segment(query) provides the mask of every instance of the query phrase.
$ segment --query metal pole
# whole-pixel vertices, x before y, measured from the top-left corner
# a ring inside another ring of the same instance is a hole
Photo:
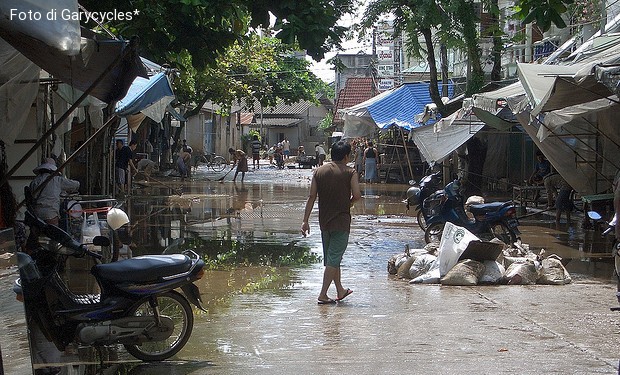
[[[99,136],[99,134],[106,130],[107,128],[118,116],[114,115],[103,124],[101,128],[97,129],[97,131],[92,135],[70,155],[64,163],[60,165],[55,173],[51,173],[49,177],[32,192],[33,195],[40,190],[44,188],[47,183],[55,176],[59,174],[62,169],[69,163],[78,156],[81,151],[85,148],[95,139]],[[21,208],[25,202],[25,199],[18,204],[17,209]]]

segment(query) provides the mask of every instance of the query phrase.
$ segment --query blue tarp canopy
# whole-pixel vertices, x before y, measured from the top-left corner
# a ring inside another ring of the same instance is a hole
[[[414,83],[406,83],[396,88],[384,92],[364,102],[342,110],[344,122],[344,138],[351,138],[365,136],[371,134],[376,130],[388,129],[392,126],[398,126],[409,131],[424,124],[420,123],[416,122],[416,116],[424,112],[426,105],[432,103],[430,95],[428,82],[416,82]],[[454,86],[451,82],[448,86],[448,96],[453,97]],[[426,124],[432,124],[434,120],[429,120]]]
[[[168,105],[175,98],[169,81],[165,73],[161,72],[146,79],[138,76],[131,85],[127,94],[124,98],[117,102],[115,108],[115,113],[120,116],[127,116],[136,114],[140,112],[158,122],[162,119]]]

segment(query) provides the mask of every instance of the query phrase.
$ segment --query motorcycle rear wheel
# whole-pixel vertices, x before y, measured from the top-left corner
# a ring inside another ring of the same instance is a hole
[[[424,231],[427,229],[427,226],[425,218],[423,214],[422,210],[419,210],[417,216],[417,222],[420,228]]]
[[[211,168],[216,172],[220,172],[224,170],[227,164],[225,159],[221,156],[215,156],[212,161],[211,164]]]
[[[426,228],[425,233],[425,241],[427,244],[430,243],[439,243],[441,240],[441,238],[445,224],[445,222],[436,222],[431,224]]]
[[[133,345],[124,345],[126,349],[130,354],[138,359],[145,361],[162,361],[171,357],[179,352],[187,342],[192,332],[194,319],[192,310],[190,305],[186,298],[178,292],[172,291],[156,296],[160,315],[170,318],[174,323],[174,330],[170,336],[165,340],[149,342]],[[154,311],[149,302],[144,302],[131,311],[130,315],[137,316],[154,316]]]

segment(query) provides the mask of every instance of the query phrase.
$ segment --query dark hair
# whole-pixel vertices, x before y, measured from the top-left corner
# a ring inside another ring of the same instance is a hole
[[[253,140],[258,140],[258,135],[254,135],[253,138]]]
[[[368,141],[367,143],[368,147],[373,147],[373,142],[372,141]]]
[[[232,154],[236,152],[235,151],[233,148],[229,148],[228,151],[231,155]]]
[[[135,140],[131,140],[129,144],[129,146],[136,145],[137,145],[137,141]]]
[[[351,145],[347,142],[341,140],[332,144],[331,149],[331,159],[334,161],[340,161],[344,160],[345,156],[349,155],[351,152]]]

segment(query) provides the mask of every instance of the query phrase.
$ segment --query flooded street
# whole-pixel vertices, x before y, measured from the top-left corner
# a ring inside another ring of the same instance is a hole
[[[318,255],[322,250],[316,210],[311,217],[311,235],[304,239],[299,232],[311,176],[310,170],[278,170],[265,168],[246,174],[245,183],[216,180],[222,176],[200,170],[192,182],[161,178],[135,190],[128,202],[132,226],[132,241],[138,246],[133,255],[161,253],[169,244],[192,249],[205,256],[231,247],[238,256],[251,246],[266,265],[259,266],[249,258],[247,267],[211,270],[198,283],[208,314],[194,309],[196,315],[191,339],[173,361],[145,365],[120,352],[121,365],[105,365],[105,373],[151,374],[289,374],[293,373],[350,374],[403,373],[424,374],[538,374],[543,373],[604,374],[617,373],[620,317],[608,309],[617,304],[609,243],[596,232],[582,230],[576,215],[571,226],[555,224],[553,217],[545,214],[524,217],[521,221],[522,240],[536,252],[541,249],[565,258],[574,283],[566,285],[448,287],[437,285],[411,285],[386,273],[388,259],[395,254],[424,246],[423,232],[418,227],[413,212],[405,213],[405,185],[362,184],[363,199],[354,205],[352,229],[342,268],[343,285],[355,292],[337,305],[318,306],[316,302],[324,271],[321,263],[292,267],[272,267],[267,254],[286,254],[305,248]],[[22,307],[10,288],[15,275],[5,274],[0,279],[2,352],[6,374],[31,373]]]

